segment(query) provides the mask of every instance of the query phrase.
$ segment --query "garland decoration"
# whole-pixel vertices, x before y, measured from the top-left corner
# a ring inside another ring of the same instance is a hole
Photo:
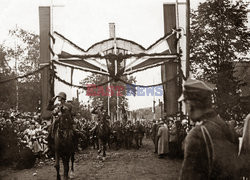
[[[67,85],[72,87],[86,90],[91,87],[96,87],[103,86],[113,81],[113,79],[110,79],[110,80],[96,85],[86,86],[75,85],[68,82],[62,79],[58,76],[57,76],[55,73],[54,78],[63,83]]]
[[[132,44],[139,46],[143,51],[148,50],[158,43],[162,40],[166,40],[170,38],[172,36],[181,31],[180,29],[172,29],[172,31],[165,35],[154,43],[147,48],[145,48],[141,45],[133,41],[125,39],[118,37],[116,37],[116,40],[120,40],[130,42]],[[53,33],[61,38],[65,41],[67,42],[75,48],[85,53],[89,52],[92,48],[99,44],[101,44],[110,40],[113,40],[114,38],[107,39],[96,43],[91,46],[86,50],[85,50],[74,43],[61,34],[55,31]],[[55,42],[55,38],[51,35],[50,37],[52,38],[53,43]]]
[[[174,77],[165,81],[161,83],[150,85],[138,85],[130,83],[122,79],[120,79],[118,80],[128,85],[135,87],[151,87],[160,86],[165,84],[175,79],[180,76],[182,76],[182,73],[175,75]]]
[[[49,64],[45,65],[44,65],[36,70],[33,71],[25,74],[25,75],[16,76],[14,77],[2,80],[0,80],[0,84],[9,82],[13,80],[17,80],[16,79],[28,77],[28,76],[33,75],[40,72],[40,71],[49,66]]]

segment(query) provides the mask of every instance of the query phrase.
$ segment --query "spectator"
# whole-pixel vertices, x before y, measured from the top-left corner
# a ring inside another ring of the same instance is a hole
[[[170,135],[169,140],[169,153],[170,157],[176,157],[177,153],[176,155],[177,151],[177,129],[176,125],[173,120],[170,120],[169,123],[169,137]]]
[[[164,121],[161,120],[159,124],[159,127],[157,135],[158,139],[157,141],[158,143],[158,157],[161,158],[162,158],[169,153],[169,133],[167,125]]]

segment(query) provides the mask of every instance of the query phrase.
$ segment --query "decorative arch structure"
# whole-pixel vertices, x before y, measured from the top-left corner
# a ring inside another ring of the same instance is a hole
[[[176,22],[176,8],[175,4],[163,4],[164,12],[164,25],[165,35],[150,46],[146,48],[133,41],[117,37],[113,37],[96,43],[91,46],[86,50],[83,49],[65,37],[61,34],[57,32],[50,33],[48,25],[49,23],[49,7],[39,7],[40,19],[41,54],[41,64],[52,63],[58,64],[69,67],[109,76],[115,81],[120,80],[120,76],[125,76],[140,71],[157,66],[162,66],[162,78],[164,90],[164,112],[168,115],[172,115],[177,112],[179,91],[182,77],[177,77],[178,73],[182,72],[180,67],[181,61],[181,57],[178,46],[178,41],[180,38],[181,31]],[[42,111],[47,106],[43,105],[48,103],[50,96],[48,94],[50,84],[49,82],[51,78],[48,76],[49,70],[45,68],[43,75],[45,74],[43,89],[47,86],[44,94],[43,92]],[[60,41],[64,44],[63,47],[59,45],[58,41]],[[49,51],[53,58],[47,55]],[[53,42],[53,48],[51,48],[51,42]],[[44,23],[47,27],[43,27]],[[47,40],[49,36],[51,40]],[[168,82],[171,78],[172,82]],[[48,46],[50,47],[48,51]]]
[[[175,54],[171,53],[168,43],[169,38],[176,35],[176,31],[173,30],[172,32],[156,41],[156,42],[147,48],[145,48],[139,44],[133,41],[121,38],[112,38],[108,39],[98,42],[91,46],[86,50],[81,48],[57,32],[54,32],[54,35],[62,40],[70,46],[71,46],[71,51],[62,49],[59,52],[55,53],[58,57],[57,59],[57,63],[61,63],[61,65],[69,66],[73,68],[76,67],[80,68],[80,69],[105,75],[113,77],[117,75],[122,76],[127,75],[153,67],[158,66],[170,61],[173,62],[177,62],[178,56],[175,52]],[[120,71],[120,75],[112,71]],[[72,53],[77,52],[76,55]]]

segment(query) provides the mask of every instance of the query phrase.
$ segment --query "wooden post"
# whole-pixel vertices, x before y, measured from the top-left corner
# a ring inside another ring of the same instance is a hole
[[[178,111],[178,93],[177,78],[175,79],[170,81],[163,85],[164,95],[164,111],[166,114],[168,116],[176,114]],[[172,32],[172,29],[176,29],[176,5],[175,3],[171,3],[169,4],[165,4],[163,5],[164,15],[164,30],[165,34],[168,34]],[[162,65],[162,71],[161,73],[162,77],[162,81],[173,79],[177,74],[178,63],[170,62],[165,64],[167,65]],[[168,42],[171,53],[173,54],[177,53],[177,49],[176,44],[177,39],[176,36],[172,36],[166,41]]]
[[[186,9],[186,78],[190,77],[189,76],[190,66],[190,0],[187,0]]]
[[[40,35],[40,57],[39,62],[40,66],[48,65],[50,62],[51,57],[50,56],[49,45],[50,47],[50,39],[49,35],[50,29],[50,7],[48,6],[42,6],[44,7],[39,7],[39,15]],[[41,87],[42,93],[41,104],[42,104],[41,108],[42,118],[46,118],[50,116],[49,112],[47,110],[47,106],[54,92],[51,92],[51,87],[53,84],[51,83],[50,70],[48,66],[41,71]]]

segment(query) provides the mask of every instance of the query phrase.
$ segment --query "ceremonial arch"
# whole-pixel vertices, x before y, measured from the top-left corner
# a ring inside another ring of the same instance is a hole
[[[169,116],[174,115],[180,111],[181,106],[178,102],[182,87],[182,80],[185,78],[183,70],[187,70],[183,66],[183,57],[186,58],[186,53],[183,54],[183,49],[185,50],[185,46],[181,51],[181,44],[180,40],[187,37],[186,36],[183,31],[183,27],[179,28],[179,23],[176,14],[176,4],[164,4],[164,27],[165,35],[157,40],[153,44],[146,48],[136,42],[118,37],[115,34],[115,24],[110,22],[110,38],[96,43],[91,46],[86,50],[81,48],[61,34],[55,31],[53,32],[50,31],[50,7],[39,7],[40,25],[40,66],[46,66],[42,71],[42,114],[46,114],[46,105],[51,97],[54,96],[54,92],[53,88],[55,79],[63,83],[80,88],[86,89],[88,87],[82,86],[77,86],[72,84],[72,80],[69,82],[58,76],[54,67],[57,65],[69,67],[73,70],[78,69],[84,71],[101,74],[109,77],[109,81],[105,82],[99,85],[107,84],[112,81],[121,81],[126,84],[129,83],[122,80],[121,77],[125,76],[157,66],[161,66],[162,83],[158,84],[146,85],[149,87],[159,85],[163,85],[164,95],[164,115]],[[68,45],[69,49],[56,49],[57,45],[61,40]],[[133,85],[137,87],[142,85]]]

